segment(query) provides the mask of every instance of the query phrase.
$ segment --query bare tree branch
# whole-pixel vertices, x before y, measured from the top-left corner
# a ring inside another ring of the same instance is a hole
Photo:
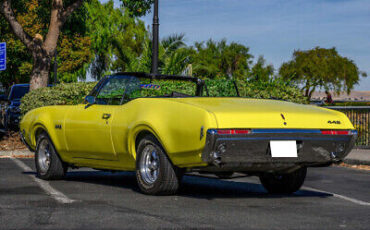
[[[22,27],[17,20],[15,15],[11,7],[11,0],[2,0],[4,1],[0,1],[0,11],[9,23],[11,27],[13,32],[29,50],[33,50],[33,40],[31,36],[24,31]]]
[[[63,0],[52,0],[51,5],[51,10],[50,21],[47,35],[46,36],[45,41],[43,44],[43,48],[47,51],[48,55],[53,55],[54,52],[58,41],[61,29],[63,25],[63,23],[61,20],[62,15],[63,11]]]
[[[67,19],[73,12],[74,11],[83,4],[84,0],[77,0],[64,10],[63,7],[63,0],[52,0],[51,14],[49,28],[43,47],[47,52],[50,56],[54,54],[57,43],[62,27]]]
[[[83,4],[84,0],[76,0],[76,1],[66,8],[64,12],[62,14],[61,19],[63,23],[64,23],[71,14]]]

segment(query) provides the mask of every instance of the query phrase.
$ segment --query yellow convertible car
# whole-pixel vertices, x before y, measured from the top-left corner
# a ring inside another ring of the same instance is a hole
[[[328,166],[343,159],[353,147],[357,134],[348,118],[340,112],[317,107],[275,100],[253,99],[234,97],[209,97],[207,86],[203,80],[190,77],[155,75],[140,73],[121,73],[103,78],[86,98],[84,104],[69,106],[49,106],[32,110],[25,115],[20,124],[20,131],[23,140],[29,148],[35,152],[35,160],[38,177],[47,180],[62,178],[69,167],[90,167],[95,169],[117,171],[135,171],[139,187],[145,194],[174,194],[178,190],[183,174],[187,172],[212,173],[222,178],[230,176],[235,172],[259,176],[262,184],[271,193],[292,193],[298,190],[304,182],[308,166]],[[187,82],[195,87],[192,95],[176,91],[160,95],[161,82]]]

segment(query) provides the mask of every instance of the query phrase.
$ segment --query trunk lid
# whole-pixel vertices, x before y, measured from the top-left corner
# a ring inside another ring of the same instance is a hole
[[[336,111],[310,105],[305,105],[282,101],[261,99],[235,98],[178,98],[173,100],[202,108],[214,114],[216,120],[219,128],[266,128],[311,129],[354,129],[350,121],[343,113]]]

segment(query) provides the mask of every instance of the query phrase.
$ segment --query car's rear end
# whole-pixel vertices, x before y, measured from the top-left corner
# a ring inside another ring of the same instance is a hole
[[[329,165],[334,162],[339,162],[347,155],[352,148],[358,133],[353,130],[300,129],[208,129],[206,145],[202,155],[202,159],[210,164],[210,168],[207,170],[236,171],[254,172],[271,171],[277,172],[289,170],[298,166],[324,166]]]
[[[205,147],[202,154],[202,160],[208,163],[208,167],[202,170],[209,171],[235,171],[252,173],[265,172],[285,172],[302,166],[326,166],[332,163],[341,161],[350,151],[353,147],[357,137],[357,133],[350,121],[345,115],[339,112],[312,106],[272,100],[233,98],[195,98],[191,99],[181,99],[185,102],[204,108],[215,116],[218,126],[207,130]]]

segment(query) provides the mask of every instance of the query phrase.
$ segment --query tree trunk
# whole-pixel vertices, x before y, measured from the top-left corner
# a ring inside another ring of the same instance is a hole
[[[0,0],[0,12],[10,24],[13,32],[26,46],[31,53],[32,51],[33,61],[33,69],[30,78],[30,91],[39,88],[46,87],[48,83],[49,73],[52,57],[55,53],[61,28],[69,16],[78,8],[83,4],[84,0],[76,0],[65,9],[63,7],[63,0],[51,0],[51,14],[48,32],[44,42],[41,35],[38,34],[33,38],[23,30],[22,25],[18,22],[11,6],[11,0]]]
[[[309,91],[308,99],[311,100],[312,96],[315,91],[315,87],[314,86],[310,92]]]
[[[47,55],[46,52],[33,52],[33,69],[30,78],[30,91],[31,91],[38,88],[47,87],[49,78],[49,72],[51,64],[51,60],[50,56]]]
[[[47,87],[49,78],[49,72],[51,64],[52,56],[50,51],[46,50],[43,46],[43,40],[41,35],[36,35],[34,40],[33,41],[32,53],[33,61],[33,67],[32,72],[30,78],[30,91],[31,91],[38,88]],[[56,49],[56,43],[54,48]]]
[[[305,94],[304,92],[305,97],[308,97],[309,93],[309,87],[305,88]]]

